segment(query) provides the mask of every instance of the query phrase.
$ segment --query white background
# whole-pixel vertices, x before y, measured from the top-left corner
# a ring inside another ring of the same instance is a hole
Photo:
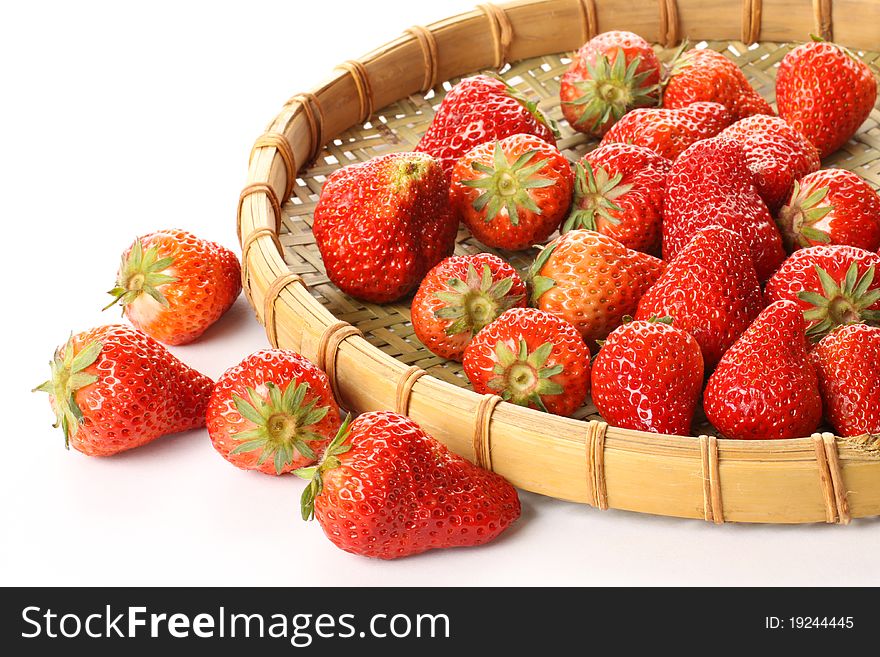
[[[0,20],[2,222],[4,227],[3,416],[0,486],[0,582],[4,584],[184,585],[721,584],[880,584],[880,521],[858,521],[849,526],[723,526],[594,509],[523,493],[523,518],[494,545],[434,553],[395,562],[374,561],[341,552],[325,539],[317,523],[305,524],[297,517],[301,481],[239,471],[216,454],[203,430],[180,434],[117,457],[99,460],[64,450],[62,433],[52,430],[47,398],[28,391],[46,377],[52,349],[74,331],[117,320],[118,314],[99,312],[113,283],[120,252],[138,234],[176,225],[237,249],[233,218],[251,144],[289,96],[317,85],[336,63],[363,54],[414,24],[424,24],[472,7],[474,0],[435,3],[395,0],[344,3],[279,1],[122,3],[124,2],[6,2]],[[172,350],[183,360],[213,377],[268,342],[243,297],[197,344]]]

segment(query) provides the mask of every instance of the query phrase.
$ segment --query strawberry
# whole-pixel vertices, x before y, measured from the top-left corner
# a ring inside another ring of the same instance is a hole
[[[718,52],[708,49],[691,49],[679,56],[673,63],[669,76],[665,82],[662,104],[665,108],[673,109],[686,107],[696,102],[715,102],[724,105],[730,112],[734,121],[757,114],[774,115],[773,110],[757,91],[752,88],[741,69],[734,62]]]
[[[875,104],[877,96],[877,83],[867,64],[859,60],[853,53],[838,45],[819,40],[798,46],[785,55],[779,66],[776,81],[776,98],[780,116],[794,128],[804,134],[816,147],[823,158],[840,148],[856,131],[868,117]]]
[[[563,225],[563,231],[581,228],[598,232],[617,240],[627,248],[657,255],[660,249],[663,203],[666,177],[671,165],[669,161],[649,149],[635,145],[611,143],[600,147],[586,154],[576,165],[575,194],[571,212]]]
[[[696,406],[699,401],[703,382],[703,361],[698,342],[688,333],[671,326],[671,317],[657,320],[627,322],[612,332],[602,346],[592,366],[592,399],[605,421],[617,427],[657,433],[688,435]]]
[[[703,102],[676,109],[637,109],[630,112],[618,121],[603,137],[601,144],[624,143],[645,147],[670,160],[674,160],[691,145],[697,141],[713,137],[730,125],[733,119],[730,113],[724,106],[717,103]]]
[[[700,347],[706,369],[710,371],[718,362],[724,353],[753,321],[765,306],[759,282],[744,242],[735,232],[716,226],[711,226],[698,232],[689,243],[667,267],[664,273],[639,301],[636,319],[645,320],[655,317],[672,317],[672,325],[693,335]]]
[[[735,141],[721,136],[694,143],[674,162],[667,180],[663,230],[663,258],[672,260],[700,229],[715,224],[737,232],[748,246],[759,280],[766,280],[786,257],[778,230],[754,184],[752,174],[747,165],[743,148]]]
[[[786,439],[806,436],[814,432],[822,418],[822,406],[816,373],[809,360],[803,315],[797,305],[790,301],[778,301],[767,307],[724,355],[708,381],[704,396],[704,408],[707,418],[728,439]]]
[[[811,354],[817,373],[826,416],[840,436],[855,436],[863,434],[880,434],[880,350],[880,328],[857,323],[837,329],[821,340]]]
[[[582,406],[589,389],[590,371],[590,352],[575,328],[554,315],[532,308],[515,308],[506,312],[475,336],[464,352],[463,365],[466,374],[477,392],[481,394],[493,393],[499,395],[506,401],[559,415],[568,416]]]
[[[568,70],[562,75],[560,87],[561,107],[564,116],[572,128],[577,131],[599,136],[632,108],[657,105],[659,97],[660,63],[650,44],[638,35],[624,31],[610,31],[598,35],[582,46],[574,56]]]
[[[391,303],[411,292],[431,268],[453,252],[458,222],[449,208],[447,180],[437,160],[423,153],[390,153],[338,169],[326,180],[314,213],[313,232],[329,278],[343,291],[359,299],[375,303]]]
[[[108,456],[146,444],[164,435],[205,426],[205,411],[213,384],[212,380],[184,364],[156,341],[138,329],[124,325],[107,325],[73,335],[63,348],[58,348],[51,363],[51,378],[34,390],[48,393],[57,420],[54,426],[63,428],[66,444],[89,456]]]
[[[315,462],[316,454],[323,450],[340,427],[340,413],[324,372],[295,352],[277,349],[264,349],[249,356],[225,372],[216,383],[208,404],[206,420],[209,435],[216,450],[232,464],[242,469],[280,475]]]
[[[216,243],[201,239],[186,231],[173,229],[151,233],[139,238],[123,253],[115,287],[109,293],[114,299],[106,308],[119,304],[131,323],[155,339],[166,344],[179,345],[191,342],[197,338],[229,309],[241,291],[241,272],[238,260],[233,252]]]
[[[450,200],[453,210],[477,239],[488,246],[510,250],[521,250],[543,241],[558,228],[570,205],[573,182],[573,174],[568,161],[554,146],[533,135],[518,134],[496,141],[487,142],[474,148],[456,162],[451,177]]]
[[[495,76],[477,75],[461,80],[447,93],[434,115],[431,123],[414,150],[428,154],[438,159],[445,173],[449,176],[456,161],[474,147],[487,142],[501,139],[519,133],[531,134],[553,145],[558,135],[556,124],[539,110],[536,102],[526,99],[514,88]]]
[[[298,470],[297,475],[310,480],[302,495],[302,513],[304,520],[317,519],[327,537],[342,550],[367,557],[392,559],[414,555],[430,549],[481,545],[492,541],[520,516],[521,509],[516,490],[499,475],[476,466],[451,452],[406,416],[386,411],[365,413],[350,423],[346,421],[328,447],[319,465]]]
[[[557,316],[573,325],[587,342],[603,339],[623,321],[624,316],[633,314],[642,295],[659,277],[664,267],[663,262],[649,255],[628,249],[612,238],[588,230],[572,230],[556,238],[540,251],[529,273],[532,305]]]
[[[824,245],[800,249],[790,256],[767,283],[765,290],[765,296],[768,303],[780,300],[788,300],[798,303],[808,323],[807,335],[816,341],[838,326],[853,323],[880,323],[880,278],[876,274],[880,260],[880,255],[854,247],[842,245]]]
[[[819,244],[840,244],[849,245],[876,252],[880,246],[880,197],[864,179],[852,172],[841,169],[827,169],[811,173],[795,183],[790,198],[779,214],[777,223],[789,250]]]
[[[725,129],[720,135],[737,140],[743,149],[747,166],[754,175],[755,186],[771,213],[775,214],[787,199],[796,180],[819,169],[821,163],[815,147],[801,134],[779,117],[763,115],[754,115],[742,119]]]
[[[515,306],[523,307],[526,303],[526,286],[514,268],[499,257],[488,253],[454,257],[443,260],[428,273],[420,285],[411,306],[411,320],[416,336],[432,353],[447,359],[461,361],[465,349],[475,334],[507,310]]]

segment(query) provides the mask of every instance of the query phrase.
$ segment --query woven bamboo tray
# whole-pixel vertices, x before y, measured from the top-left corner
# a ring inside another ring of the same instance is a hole
[[[814,32],[855,49],[873,66],[880,64],[880,2],[870,0],[764,0],[521,0],[503,5],[491,5],[423,27],[416,27],[359,60],[346,62],[320,87],[290,99],[254,146],[238,212],[245,291],[273,346],[297,350],[325,369],[342,404],[355,412],[390,408],[405,413],[456,452],[499,473],[522,489],[594,506],[720,522],[847,523],[852,517],[880,516],[880,449],[864,440],[835,438],[830,432],[784,441],[735,441],[715,438],[706,423],[701,437],[659,436],[607,426],[589,404],[572,419],[540,413],[471,392],[458,364],[435,357],[418,342],[409,323],[409,301],[380,307],[348,298],[327,280],[311,231],[311,215],[325,177],[341,166],[386,152],[412,149],[445,93],[460,77],[483,70],[497,70],[507,81],[541,102],[539,107],[559,121],[558,80],[573,51],[598,32],[614,29],[632,30],[654,43],[662,59],[685,37],[731,56],[766,99],[773,101],[775,66],[794,43]],[[880,189],[880,111],[876,108],[857,136],[823,163],[855,170]],[[564,126],[559,148],[573,161],[596,144]],[[462,230],[455,253],[473,253],[486,249]],[[499,253],[523,270],[531,254]]]

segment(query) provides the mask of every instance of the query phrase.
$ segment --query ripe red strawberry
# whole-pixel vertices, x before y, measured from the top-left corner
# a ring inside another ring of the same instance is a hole
[[[531,301],[535,307],[555,315],[573,325],[588,343],[606,338],[610,332],[622,323],[624,316],[633,314],[642,295],[657,279],[663,271],[663,262],[649,255],[628,249],[612,238],[588,230],[572,230],[558,237],[548,244],[537,257],[530,271]]]
[[[780,300],[789,300],[797,303],[804,312],[804,316],[808,323],[807,335],[815,340],[820,339],[830,331],[840,325],[862,322],[876,324],[880,323],[880,278],[876,274],[880,261],[880,255],[854,247],[842,245],[824,245],[800,249],[790,256],[767,283],[765,290],[765,296],[768,303]]]
[[[841,169],[826,169],[807,175],[795,184],[790,198],[779,214],[777,222],[787,247],[792,250],[801,247],[828,243],[850,245],[872,251],[880,249],[880,197],[866,181],[853,172]]]
[[[107,325],[73,335],[63,348],[58,348],[51,364],[51,378],[34,390],[47,392],[57,420],[54,426],[63,428],[66,444],[89,456],[107,456],[143,445],[165,435],[204,426],[206,408],[213,384],[212,380],[184,364],[157,342],[138,329],[124,325]]]
[[[590,352],[575,328],[554,315],[532,308],[515,308],[506,312],[475,336],[464,352],[463,365],[466,374],[477,392],[481,394],[493,393],[512,403],[560,415],[567,416],[582,406],[589,389],[590,373]]]
[[[724,106],[717,103],[703,102],[676,109],[637,109],[630,112],[623,117],[606,133],[601,142],[603,146],[612,143],[626,143],[645,147],[670,160],[674,160],[691,145],[697,141],[713,137],[730,125],[733,119],[731,114]]]
[[[329,278],[343,291],[356,298],[375,303],[390,303],[412,292],[430,268],[453,252],[458,223],[448,206],[448,183],[437,161],[423,153],[391,153],[375,157],[366,162],[349,165],[334,172],[326,181],[314,213],[313,232]]]
[[[801,134],[779,117],[764,115],[753,115],[736,122],[722,132],[720,136],[735,139],[743,148],[747,165],[754,175],[754,183],[771,214],[775,214],[787,199],[796,180],[819,169],[821,163],[815,147]]]
[[[456,161],[474,147],[489,141],[498,140],[519,133],[531,134],[551,144],[555,144],[558,133],[555,123],[538,110],[536,102],[527,99],[516,90],[497,77],[485,75],[478,75],[462,80],[447,93],[434,115],[431,123],[414,150],[428,154],[438,159],[445,173],[449,176]]]
[[[877,81],[868,66],[843,47],[820,40],[800,45],[787,53],[780,63],[776,80],[776,98],[780,116],[794,128],[804,134],[816,147],[823,158],[840,148],[856,131],[869,115],[877,99]]]
[[[327,449],[319,465],[297,471],[297,475],[310,480],[302,495],[302,513],[305,520],[317,518],[326,536],[338,547],[348,552],[374,558],[393,559],[417,554],[430,549],[481,545],[493,540],[520,516],[521,509],[516,490],[499,475],[480,468],[452,453],[410,419],[397,413],[381,411],[362,414],[352,422],[346,421]]]
[[[453,210],[477,239],[488,246],[510,250],[521,250],[546,240],[557,228],[569,209],[573,183],[573,174],[568,160],[552,145],[535,136],[524,134],[516,134],[498,141],[487,142],[474,148],[456,162],[451,178],[450,199]]]
[[[736,233],[718,226],[711,226],[698,232],[689,243],[667,267],[664,273],[640,300],[635,317],[640,320],[669,316],[674,320],[672,325],[693,335],[700,347],[706,369],[711,370],[718,362],[724,353],[753,321],[765,306],[759,282],[744,242]]]
[[[657,105],[659,97],[660,63],[650,44],[638,35],[624,31],[610,31],[598,35],[582,46],[574,56],[569,69],[562,76],[560,90],[562,112],[571,127],[577,131],[595,135],[603,135],[611,125],[633,108]]]
[[[563,231],[581,228],[598,232],[613,238],[628,248],[652,254],[660,254],[663,203],[666,177],[672,164],[667,159],[646,148],[633,145],[612,143],[600,147],[586,154],[576,165],[575,194],[571,212],[563,225]]]
[[[201,239],[186,231],[171,229],[151,233],[139,238],[123,253],[115,287],[108,293],[115,298],[105,309],[118,303],[131,323],[158,341],[166,344],[179,345],[191,342],[197,338],[229,309],[241,291],[241,272],[238,260],[233,252],[214,242]]]
[[[718,52],[708,49],[691,49],[684,53],[674,62],[665,86],[662,103],[663,107],[671,109],[686,107],[696,102],[715,102],[724,105],[730,112],[734,121],[757,114],[774,115],[773,110],[761,96],[752,88],[741,69],[734,62]]]
[[[867,433],[880,434],[880,350],[880,328],[859,324],[839,328],[821,340],[811,355],[817,371],[826,416],[840,436],[855,436]]]
[[[249,356],[225,372],[216,383],[207,408],[207,428],[214,447],[228,461],[239,468],[280,475],[315,462],[317,454],[323,450],[341,426],[339,410],[324,372],[295,352],[277,349],[264,349]]]
[[[766,280],[786,257],[778,230],[755,186],[742,147],[735,141],[721,136],[695,143],[674,162],[667,181],[663,230],[663,258],[672,260],[700,229],[713,225],[719,225],[738,233],[748,246],[759,280]]]
[[[465,349],[475,334],[507,310],[515,306],[526,306],[526,286],[514,268],[499,257],[488,253],[474,255],[454,256],[446,259],[429,271],[414,297],[411,309],[411,320],[416,336],[433,353],[444,358],[461,361]]]
[[[611,333],[600,350],[592,366],[592,399],[605,421],[616,427],[666,434],[689,435],[694,411],[699,401],[703,383],[703,360],[698,343],[689,333],[671,326],[669,317],[653,321],[634,321],[624,324]]]
[[[816,373],[809,360],[803,316],[796,303],[781,300],[767,307],[726,353],[709,379],[704,395],[704,409],[709,420],[728,439],[783,439],[807,436],[814,432],[822,418],[822,406]]]

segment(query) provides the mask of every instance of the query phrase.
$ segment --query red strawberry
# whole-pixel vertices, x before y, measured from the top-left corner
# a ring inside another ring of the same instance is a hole
[[[674,160],[691,145],[697,141],[713,137],[730,125],[733,119],[731,114],[722,104],[705,102],[698,103],[677,109],[637,109],[630,112],[621,119],[606,133],[601,142],[603,146],[612,143],[626,143],[645,147],[670,160]]]
[[[348,552],[374,558],[393,559],[417,554],[430,549],[481,545],[493,540],[520,516],[521,509],[516,490],[499,475],[479,468],[451,452],[407,417],[396,413],[382,411],[363,414],[349,424],[347,420],[327,449],[319,466],[298,470],[297,475],[311,480],[302,495],[303,519],[317,518],[326,536],[338,547]]]
[[[816,366],[826,416],[840,436],[855,436],[863,434],[880,434],[880,350],[880,328],[859,324],[839,328],[821,340],[811,355]]]
[[[794,128],[804,134],[816,147],[823,158],[840,148],[856,131],[869,115],[877,99],[877,83],[869,67],[849,51],[840,46],[819,40],[801,45],[788,52],[780,63],[776,80],[776,97],[780,116]]]
[[[563,231],[581,228],[598,232],[613,238],[628,248],[656,255],[660,251],[663,204],[666,177],[671,166],[669,161],[647,148],[625,144],[607,144],[587,153],[576,165],[574,201],[571,212],[563,226]]]
[[[552,314],[531,308],[515,308],[506,312],[475,336],[464,352],[463,365],[466,374],[477,392],[481,394],[493,393],[512,403],[560,415],[567,416],[582,406],[589,389],[590,373],[590,352],[575,328]]]
[[[744,243],[736,233],[717,226],[711,226],[698,232],[691,241],[667,267],[664,273],[640,300],[635,317],[640,320],[668,316],[673,319],[673,326],[692,334],[700,346],[707,371],[714,367],[725,352],[758,315],[765,305],[758,279]]]
[[[706,101],[720,103],[730,111],[734,121],[757,114],[774,115],[773,110],[757,91],[752,88],[741,69],[734,62],[718,52],[708,49],[692,49],[684,53],[674,62],[668,79],[665,83],[662,106],[671,109],[686,107],[696,102]]]
[[[654,321],[634,321],[624,324],[611,333],[600,350],[592,366],[592,399],[605,421],[617,427],[657,433],[688,435],[696,406],[699,401],[703,382],[703,361],[699,345],[690,334],[669,325],[669,317]]]
[[[249,356],[223,374],[215,386],[207,410],[207,428],[215,449],[233,465],[246,470],[256,470],[268,474],[283,474],[312,463],[338,430],[340,425],[339,410],[324,372],[295,352],[276,349],[264,349]]]
[[[537,109],[537,103],[526,99],[515,89],[495,76],[477,75],[462,80],[448,92],[435,113],[431,123],[414,150],[438,158],[445,173],[450,174],[456,161],[473,148],[481,144],[521,133],[531,134],[553,145],[558,134],[555,123]]]
[[[537,257],[530,271],[532,305],[557,316],[573,325],[588,342],[603,339],[623,321],[624,316],[633,314],[642,295],[659,277],[663,269],[663,262],[649,255],[628,249],[612,238],[588,230],[573,230],[556,238],[545,247]]]
[[[571,202],[573,175],[569,162],[554,146],[532,135],[519,134],[477,146],[456,162],[451,178],[450,201],[453,209],[476,238],[488,246],[510,250],[521,250],[543,241],[556,230],[567,212]]]
[[[748,169],[743,148],[735,141],[721,136],[695,143],[674,162],[668,178],[664,211],[663,238],[663,258],[672,260],[700,229],[715,224],[738,233],[748,246],[759,280],[766,280],[786,257],[779,233],[773,220],[753,183],[752,173]]]
[[[808,335],[816,341],[836,327],[845,324],[864,322],[876,324],[880,323],[880,278],[876,274],[880,260],[880,255],[854,247],[841,245],[828,245],[804,248],[797,251],[787,259],[766,285],[765,294],[768,303],[780,300],[789,300],[797,303],[804,312],[804,316],[808,323]]]
[[[755,186],[771,213],[776,213],[787,199],[796,180],[819,169],[821,163],[816,149],[802,134],[795,130],[779,117],[763,115],[754,115],[740,120],[723,131],[720,136],[737,140],[743,148],[747,165],[754,175]]]
[[[73,335],[63,348],[57,349],[51,365],[51,378],[35,389],[50,394],[50,402],[65,436],[65,444],[89,456],[108,456],[143,445],[165,435],[204,426],[206,408],[213,384],[212,380],[184,364],[157,342],[136,328],[123,325],[108,325]]]
[[[650,44],[638,35],[624,31],[610,31],[598,35],[582,46],[574,56],[570,66],[561,79],[560,94],[563,115],[574,130],[600,136],[627,112],[633,108],[657,105],[659,97],[660,63]]]
[[[499,257],[488,253],[449,257],[429,271],[414,297],[411,309],[411,320],[416,336],[433,353],[444,358],[461,361],[465,349],[474,335],[508,309],[526,305],[526,286],[514,268]]]
[[[196,339],[227,311],[241,292],[241,272],[238,260],[233,252],[216,243],[201,239],[186,231],[172,229],[151,233],[139,238],[124,252],[115,287],[108,293],[115,298],[105,309],[118,303],[132,324],[160,342],[173,345],[186,344]]]
[[[788,203],[781,210],[777,222],[787,246],[791,249],[820,244],[845,244],[872,251],[880,249],[880,197],[866,181],[853,172],[841,169],[826,169],[809,174],[796,183]]]
[[[809,361],[803,316],[796,303],[780,300],[766,308],[726,353],[709,379],[704,395],[704,409],[709,420],[724,436],[734,439],[786,439],[806,436],[814,432],[822,418],[822,406],[816,373]]]
[[[375,303],[390,303],[412,291],[431,268],[453,252],[458,223],[449,208],[447,181],[437,161],[422,153],[392,153],[375,157],[366,162],[346,166],[334,172],[326,181],[314,213],[313,232],[329,278],[343,291],[356,298]]]

